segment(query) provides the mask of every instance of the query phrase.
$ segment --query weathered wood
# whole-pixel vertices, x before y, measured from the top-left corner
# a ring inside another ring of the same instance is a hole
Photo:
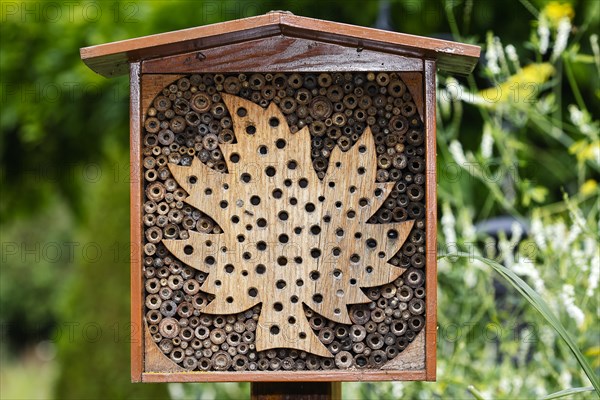
[[[385,365],[380,368],[383,370],[390,370],[413,371],[420,371],[425,369],[425,360],[423,356],[426,352],[425,345],[425,335],[424,331],[421,331],[407,348],[395,358],[388,361]]]
[[[131,288],[131,380],[138,383],[141,379],[144,342],[143,337],[143,331],[144,327],[142,313],[143,309],[142,262],[142,231],[143,227],[141,219],[142,215],[143,191],[143,178],[141,164],[141,125],[140,118],[141,114],[140,91],[140,63],[131,63],[130,68],[130,192],[130,222],[131,256],[130,274]]]
[[[425,327],[426,333],[425,360],[427,381],[436,381],[436,355],[437,333],[437,200],[436,147],[436,62],[432,60],[425,60],[425,83],[426,153],[426,273],[426,315],[427,321]]]
[[[144,322],[144,338],[145,342],[144,365],[144,370],[146,373],[157,372],[166,372],[177,373],[186,372],[186,369],[180,367],[171,360],[160,351],[153,340],[148,330],[148,325]]]
[[[259,382],[251,384],[251,400],[342,400],[342,387],[340,382],[300,382],[290,383],[278,382],[264,383]]]
[[[144,61],[142,65],[142,73],[163,73],[167,71],[174,73],[194,73],[200,71],[225,72],[274,72],[347,71],[422,71],[424,62],[418,58],[412,58],[333,44],[323,43],[316,40],[301,39],[282,36],[276,36],[236,44],[226,45],[204,50]]]
[[[332,382],[359,382],[382,381],[420,381],[426,379],[426,374],[424,370],[415,371],[349,370],[324,370],[320,371],[280,371],[250,372],[246,371],[242,372],[230,372],[226,373],[212,372],[159,373],[142,373],[142,382],[263,382]]]
[[[423,99],[424,94],[423,81],[423,71],[417,72],[402,72],[398,74],[407,86],[407,87],[412,96],[414,104],[416,105],[418,112],[419,116],[423,122],[423,119],[425,114],[424,109],[425,105]]]
[[[84,48],[80,51],[81,57],[90,68],[105,76],[110,77],[125,74],[128,62],[139,61],[208,49],[220,46],[280,35],[342,45],[359,49],[370,50],[419,58],[427,57],[437,59],[439,68],[453,73],[466,74],[471,72],[478,59],[480,48],[476,46],[447,41],[332,22],[297,16],[284,12],[272,12],[264,15],[160,34]]]
[[[163,88],[167,86],[171,83],[176,81],[183,75],[161,74],[151,74],[153,75],[144,74],[140,77],[142,83],[140,101],[142,110],[147,110],[156,96],[161,92]],[[146,117],[146,113],[142,114],[142,125]]]

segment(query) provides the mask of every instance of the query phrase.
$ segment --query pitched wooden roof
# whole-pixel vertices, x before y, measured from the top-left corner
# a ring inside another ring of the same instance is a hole
[[[263,15],[126,40],[88,47],[80,49],[81,58],[92,70],[106,77],[112,77],[127,74],[129,70],[129,63],[139,61],[207,49],[220,46],[276,36],[309,39],[315,41],[412,57],[435,59],[439,69],[458,74],[469,74],[473,69],[479,57],[480,47],[461,43],[387,31],[298,16],[282,11],[274,11]]]

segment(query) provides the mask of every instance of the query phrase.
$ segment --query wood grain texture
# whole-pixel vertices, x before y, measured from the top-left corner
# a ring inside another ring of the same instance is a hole
[[[425,334],[423,330],[417,334],[414,340],[410,343],[406,349],[393,359],[388,361],[388,362],[380,368],[383,370],[410,371],[420,371],[425,369],[425,361],[424,357],[425,351]]]
[[[437,192],[436,153],[436,62],[432,60],[425,60],[425,104],[426,110],[425,114],[426,122],[426,299],[426,311],[427,319],[425,327],[426,333],[426,344],[425,348],[426,364],[426,379],[430,381],[436,381],[436,356],[437,334]]]
[[[163,240],[163,244],[173,255],[186,264],[209,274],[201,289],[217,296],[201,312],[220,315],[240,313],[262,302],[256,335],[256,351],[276,348],[293,348],[326,357],[333,357],[310,328],[302,304],[330,320],[346,324],[352,324],[346,305],[371,302],[361,289],[384,285],[398,278],[406,269],[386,263],[400,248],[411,231],[414,221],[380,224],[365,223],[383,204],[395,183],[376,183],[376,155],[373,135],[368,127],[354,146],[344,154],[337,146],[332,152],[327,173],[322,181],[318,179],[311,162],[309,133],[307,127],[295,134],[290,133],[283,114],[274,103],[265,110],[253,102],[231,95],[221,94],[231,114],[237,143],[221,147],[224,157],[228,161],[228,173],[216,172],[194,157],[191,167],[168,164],[174,178],[189,195],[184,201],[208,215],[225,230],[221,235],[190,231],[190,238],[186,240]],[[239,223],[230,223],[237,218]]]
[[[142,110],[146,111],[150,106],[157,95],[167,86],[171,83],[176,81],[184,75],[160,74],[161,75],[156,74],[150,75],[146,74],[142,74],[141,79],[142,84],[140,101]],[[146,112],[142,112],[142,119],[141,123],[143,124],[146,116]]]
[[[413,101],[417,108],[419,116],[423,122],[424,114],[424,103],[423,98],[424,94],[423,83],[423,71],[417,72],[400,72],[399,75],[403,81],[406,85],[409,91],[412,96]]]
[[[148,372],[175,373],[187,371],[185,369],[180,367],[170,359],[160,350],[152,339],[151,335],[148,330],[148,324],[144,323],[145,352],[144,357],[144,371]]]
[[[130,67],[130,168],[130,227],[131,249],[130,283],[131,287],[131,379],[133,383],[141,381],[143,352],[143,310],[142,261],[142,195],[143,191],[142,184],[141,150],[142,146],[141,135],[141,123],[140,118],[141,114],[140,99],[140,63],[132,63]]]
[[[274,36],[231,45],[226,45],[204,50],[144,61],[142,65],[142,73],[162,73],[166,71],[174,73],[192,73],[200,71],[223,72],[271,72],[358,71],[421,71],[423,67],[423,61],[417,58],[413,58],[367,50],[357,50],[357,48],[325,43],[313,40]]]
[[[340,382],[298,382],[292,383],[274,382],[268,383],[253,383],[251,386],[251,400],[342,400],[342,387]]]
[[[108,77],[125,74],[127,63],[180,54],[280,35],[295,38],[301,38],[351,47],[418,58],[428,57],[438,60],[438,67],[451,73],[466,74],[471,72],[478,60],[480,48],[472,45],[362,27],[298,16],[285,12],[278,11],[259,16],[122,41],[84,48],[80,50],[81,57],[90,68],[98,73]]]
[[[197,372],[175,373],[142,373],[142,382],[255,382],[300,382],[304,381],[317,382],[358,382],[381,381],[418,381],[427,379],[425,371],[409,371],[355,370],[324,370],[320,371],[290,371],[238,372],[234,373],[228,372]]]

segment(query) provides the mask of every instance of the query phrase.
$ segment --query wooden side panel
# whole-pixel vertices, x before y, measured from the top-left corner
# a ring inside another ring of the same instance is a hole
[[[304,39],[291,38],[282,36],[276,36],[235,44],[230,44],[214,48],[145,61],[142,67],[142,73],[163,73],[167,71],[174,73],[192,73],[200,71],[223,72],[298,72],[321,71],[422,71],[424,62],[418,58],[411,58],[398,55],[390,54]]]
[[[437,332],[437,200],[436,151],[436,63],[432,60],[425,60],[425,88],[426,148],[426,299],[426,312],[427,316],[426,327],[426,345],[425,349],[426,363],[426,379],[430,381],[436,381],[436,354]]]
[[[143,295],[142,278],[142,223],[141,219],[142,193],[141,140],[141,123],[140,118],[141,114],[140,101],[140,63],[132,63],[130,67],[130,227],[131,249],[131,269],[130,274],[131,286],[131,382],[140,382],[142,378],[143,352],[143,332],[144,328],[142,312],[142,299]]]

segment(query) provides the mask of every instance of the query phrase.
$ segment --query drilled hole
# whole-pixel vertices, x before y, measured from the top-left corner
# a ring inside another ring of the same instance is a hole
[[[276,169],[274,167],[270,166],[265,169],[265,174],[270,177],[273,177],[276,173]]]
[[[253,195],[250,199],[251,204],[255,206],[260,204],[261,200],[259,196]]]
[[[251,175],[247,173],[242,173],[241,176],[241,180],[245,183],[249,183],[251,180]]]

